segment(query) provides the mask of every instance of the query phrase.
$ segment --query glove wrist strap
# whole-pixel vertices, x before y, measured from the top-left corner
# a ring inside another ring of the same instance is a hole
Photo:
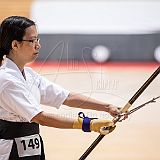
[[[80,112],[78,113],[79,117],[83,119],[82,128],[83,131],[86,132],[91,132],[90,127],[90,122],[91,120],[88,116],[87,118],[83,112]]]

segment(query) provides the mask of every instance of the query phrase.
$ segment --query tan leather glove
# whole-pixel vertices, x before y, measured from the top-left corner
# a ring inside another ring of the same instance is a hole
[[[114,124],[111,120],[97,119],[93,119],[95,120],[91,120],[90,125],[90,127],[91,131],[98,132],[101,134],[105,135],[110,133],[114,130],[116,126]]]
[[[109,120],[99,119],[91,119],[87,117],[85,117],[84,113],[80,112],[79,115],[78,119],[76,120],[75,121],[73,125],[73,128],[76,129],[81,129],[85,132],[92,132],[90,131],[99,132],[101,134],[105,135],[113,131],[115,128],[116,127],[113,122]],[[107,126],[107,130],[106,128]],[[82,115],[84,116],[81,116]]]

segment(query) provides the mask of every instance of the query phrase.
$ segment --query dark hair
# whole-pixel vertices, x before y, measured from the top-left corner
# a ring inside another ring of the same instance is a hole
[[[12,48],[12,41],[15,40],[20,41],[22,40],[24,35],[25,35],[25,29],[33,25],[35,25],[35,22],[25,17],[17,16],[12,16],[3,20],[0,27],[0,65],[1,63],[4,55],[8,55],[10,51]]]

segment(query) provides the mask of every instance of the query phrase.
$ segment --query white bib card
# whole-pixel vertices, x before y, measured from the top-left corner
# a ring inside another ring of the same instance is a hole
[[[35,134],[35,135],[28,136],[17,138],[15,138],[15,139],[17,146],[18,153],[19,157],[32,156],[37,155],[41,155],[41,145],[40,138],[39,134]]]

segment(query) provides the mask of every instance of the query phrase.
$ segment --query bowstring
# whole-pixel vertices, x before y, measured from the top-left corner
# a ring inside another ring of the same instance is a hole
[[[135,107],[135,108],[131,110],[126,113],[124,113],[117,116],[120,118],[120,120],[117,122],[123,122],[121,121],[126,119],[122,118],[122,120],[121,117],[124,117],[129,115],[142,108],[148,104],[153,103],[155,103],[158,98],[159,100],[160,96],[159,96],[155,98],[153,98],[153,99],[146,102],[137,107]]]

